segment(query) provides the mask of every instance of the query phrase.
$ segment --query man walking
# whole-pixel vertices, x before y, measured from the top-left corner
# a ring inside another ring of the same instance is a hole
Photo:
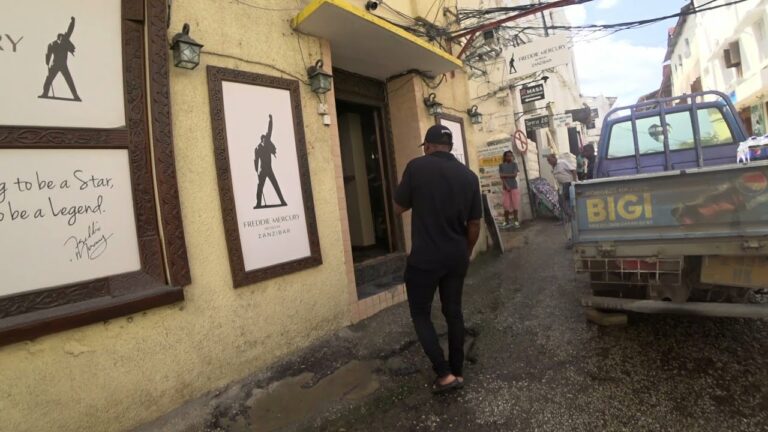
[[[49,44],[46,53],[45,60],[48,67],[48,74],[44,83],[43,93],[38,97],[43,98],[49,98],[49,93],[53,81],[60,72],[63,76],[69,88],[72,95],[72,101],[82,101],[78,94],[67,64],[68,56],[71,53],[74,57],[75,47],[70,40],[70,38],[74,30],[75,22],[75,18],[71,16],[71,21],[65,34],[58,34],[57,39]]]
[[[412,245],[405,274],[405,280],[411,316],[419,340],[437,375],[432,387],[432,392],[439,393],[463,386],[464,340],[464,326],[462,310],[462,289],[471,254],[479,236],[482,211],[478,177],[451,154],[453,139],[450,129],[442,125],[429,127],[422,145],[425,155],[411,161],[407,166],[395,195],[395,207],[398,215],[412,209]],[[438,288],[443,312],[448,326],[449,356],[446,360],[431,318],[432,301]]]

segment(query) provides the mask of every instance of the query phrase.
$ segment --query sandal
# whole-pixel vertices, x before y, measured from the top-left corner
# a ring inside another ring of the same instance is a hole
[[[457,378],[450,382],[445,384],[439,384],[439,378],[436,378],[431,387],[431,392],[434,394],[439,394],[447,392],[451,390],[460,388],[463,384]]]
[[[458,382],[458,387],[456,388],[460,389],[464,387],[464,380],[463,376],[458,376],[457,374],[456,378]]]

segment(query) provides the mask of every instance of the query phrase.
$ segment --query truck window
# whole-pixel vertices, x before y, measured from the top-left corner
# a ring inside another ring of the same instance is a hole
[[[720,109],[716,108],[698,109],[699,124],[702,146],[712,146],[733,143],[734,139]]]
[[[695,148],[695,142],[690,112],[688,110],[683,112],[672,113],[666,115],[666,120],[668,125],[669,145],[671,151],[677,150],[690,149]],[[661,151],[663,152],[663,137],[661,137],[662,145]]]
[[[720,109],[714,107],[697,110],[702,146],[710,146],[733,143],[733,137]],[[693,149],[695,145],[693,127],[689,110],[675,113],[666,114],[667,131],[669,138],[670,151],[689,149]],[[664,152],[663,139],[663,133],[660,116],[652,116],[636,120],[638,138],[639,154],[644,155]],[[608,147],[608,158],[620,158],[634,155],[634,146],[632,134],[631,121],[626,121],[612,125],[611,129]]]
[[[636,119],[640,154],[645,154],[663,151],[663,136],[661,130],[659,115],[651,117]],[[631,121],[624,121],[626,122],[617,123],[612,126],[608,146],[608,158],[617,158],[635,155]]]

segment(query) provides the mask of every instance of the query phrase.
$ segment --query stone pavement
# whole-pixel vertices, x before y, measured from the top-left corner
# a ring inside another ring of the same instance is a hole
[[[587,323],[577,298],[588,290],[586,280],[574,273],[570,252],[565,250],[562,227],[541,221],[509,234],[511,248],[501,257],[485,254],[473,263],[465,288],[465,317],[468,326],[466,388],[447,395],[432,396],[427,389],[433,375],[412,330],[406,304],[398,305],[362,322],[342,330],[272,369],[207,395],[138,430],[143,431],[529,431],[768,431],[768,346],[767,321],[632,315],[627,327],[603,328]],[[442,323],[437,301],[433,315]]]

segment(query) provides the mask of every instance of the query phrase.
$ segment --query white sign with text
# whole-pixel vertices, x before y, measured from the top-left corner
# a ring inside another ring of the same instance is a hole
[[[238,226],[245,270],[251,271],[307,257],[311,255],[299,167],[290,94],[288,90],[224,81],[222,85],[226,123],[227,145]]]
[[[512,78],[521,77],[571,62],[571,51],[566,36],[560,34],[549,37],[539,38],[529,43],[511,48],[508,60],[508,76]]]
[[[69,1],[47,0],[0,0],[0,125],[15,126],[112,128],[125,126],[124,96],[123,85],[121,0],[87,0]]]
[[[128,154],[127,150],[23,149],[1,149],[0,154],[0,263],[0,296],[85,281],[141,269],[133,204]]]

